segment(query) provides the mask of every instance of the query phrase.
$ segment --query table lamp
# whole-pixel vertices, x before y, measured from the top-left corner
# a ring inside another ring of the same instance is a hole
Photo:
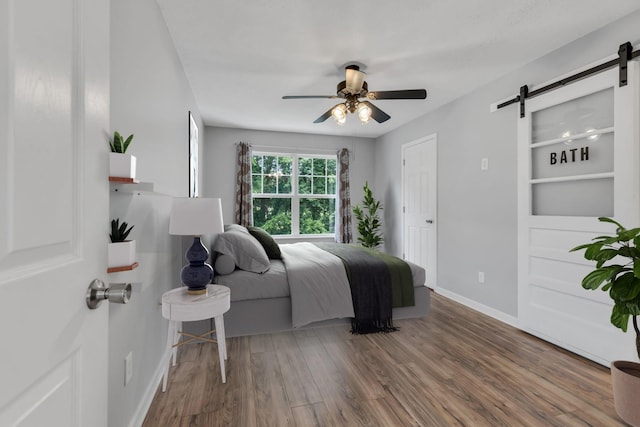
[[[188,287],[187,294],[205,294],[207,285],[211,283],[213,276],[213,268],[206,263],[209,253],[206,247],[202,244],[200,235],[218,234],[224,232],[221,198],[174,198],[172,204],[169,229],[170,235],[194,235],[194,241],[192,245],[185,253],[185,257],[189,263],[182,268],[181,275],[182,283]]]

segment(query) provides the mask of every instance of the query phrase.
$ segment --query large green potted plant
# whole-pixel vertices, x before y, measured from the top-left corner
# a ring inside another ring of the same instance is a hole
[[[376,248],[382,244],[383,240],[381,229],[381,223],[378,212],[383,209],[381,203],[374,198],[372,192],[369,187],[367,182],[365,182],[364,190],[364,198],[362,203],[362,207],[356,205],[353,210],[355,216],[358,222],[357,227],[359,235],[358,242],[364,246],[370,248]]]
[[[640,359],[640,331],[638,327],[637,317],[640,313],[640,228],[627,229],[613,219],[602,217],[598,221],[611,223],[617,226],[615,234],[610,236],[605,235],[594,238],[592,242],[575,247],[571,251],[585,250],[584,259],[596,262],[596,268],[584,277],[581,287],[591,290],[601,289],[609,294],[614,303],[610,320],[613,325],[626,333],[631,318],[636,335],[636,351]],[[611,372],[615,407],[618,414],[623,420],[634,426],[640,426],[640,403],[638,399],[640,395],[640,364],[628,361],[612,361]]]
[[[109,142],[111,151],[109,159],[110,164],[109,177],[135,179],[136,173],[136,160],[135,156],[125,153],[131,143],[134,136],[133,134],[126,138],[126,141],[119,132],[115,130],[114,137]]]

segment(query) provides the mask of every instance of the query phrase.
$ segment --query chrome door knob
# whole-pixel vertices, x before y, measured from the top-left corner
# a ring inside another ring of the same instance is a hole
[[[91,283],[87,290],[86,297],[87,306],[91,309],[96,309],[103,300],[109,300],[109,302],[125,304],[129,302],[132,291],[132,287],[130,283],[122,283],[112,284],[110,288],[106,288],[104,282],[98,279],[94,279]]]

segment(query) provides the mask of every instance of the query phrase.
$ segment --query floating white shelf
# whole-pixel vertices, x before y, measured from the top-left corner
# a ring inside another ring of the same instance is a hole
[[[110,181],[111,191],[115,193],[128,194],[135,194],[139,195],[144,194],[155,195],[159,195],[172,196],[167,190],[160,188],[152,182],[140,182],[138,181],[127,183],[124,182]]]

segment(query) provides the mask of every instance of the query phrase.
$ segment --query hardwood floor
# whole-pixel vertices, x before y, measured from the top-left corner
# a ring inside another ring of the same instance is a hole
[[[177,366],[171,370],[166,394],[158,391],[145,420],[144,427],[179,426],[537,426],[624,426],[613,408],[609,369],[570,353],[433,293],[432,310],[426,318],[396,321],[399,331],[389,334],[351,335],[346,325],[248,337],[228,338],[227,384],[221,383],[216,346],[209,344],[190,345],[180,348]]]

